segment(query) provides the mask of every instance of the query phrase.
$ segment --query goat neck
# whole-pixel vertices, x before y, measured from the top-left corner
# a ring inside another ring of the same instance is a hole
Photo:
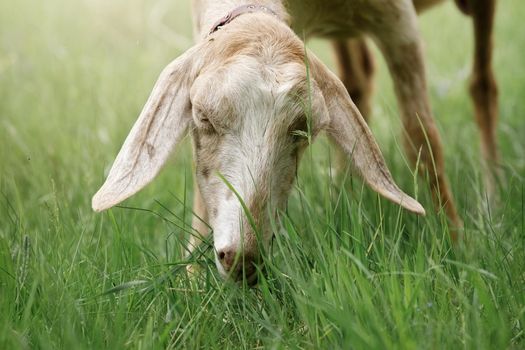
[[[194,26],[194,34],[197,41],[202,40],[207,37],[212,27],[216,24],[219,19],[224,17],[233,12],[238,8],[248,5],[253,5],[264,6],[272,11],[283,21],[288,22],[289,17],[285,7],[281,1],[277,0],[227,0],[223,1],[209,0],[193,0]]]

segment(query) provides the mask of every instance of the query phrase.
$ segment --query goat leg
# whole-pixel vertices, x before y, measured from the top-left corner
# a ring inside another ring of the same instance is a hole
[[[423,177],[427,174],[434,201],[437,208],[443,208],[452,224],[451,234],[452,240],[457,240],[457,234],[462,225],[462,221],[457,212],[451,190],[445,175],[443,153],[440,137],[432,115],[428,97],[426,79],[421,40],[416,26],[417,20],[414,8],[399,13],[399,21],[387,21],[391,26],[386,25],[372,33],[383,53],[392,76],[404,127],[404,145],[410,160],[414,163],[419,162],[419,170]]]
[[[373,90],[373,77],[375,70],[375,65],[373,56],[364,38],[354,38],[352,39],[333,39],[332,44],[338,69],[339,77],[345,86],[353,101],[364,118],[368,122],[371,115],[371,97]],[[348,157],[344,151],[335,143],[335,170],[338,175],[343,175],[348,165]]]
[[[369,120],[371,113],[370,101],[373,90],[373,77],[375,70],[375,66],[373,57],[364,38],[350,39],[349,40],[339,39],[332,41],[340,78],[348,91],[352,99],[365,119]]]
[[[208,221],[208,213],[203,199],[196,181],[194,181],[194,189],[193,212],[192,227],[194,232],[192,232],[190,237],[189,242],[186,248],[188,256],[201,244],[203,239],[209,236],[210,232],[210,227],[206,224]],[[187,271],[191,274],[195,272],[195,264],[191,264],[187,266]]]
[[[490,198],[494,195],[495,189],[495,183],[499,161],[499,157],[497,147],[497,137],[496,133],[497,129],[498,109],[498,89],[492,67],[493,31],[496,0],[477,0],[468,2],[468,13],[472,16],[474,28],[475,43],[473,68],[470,85],[470,91],[474,106],[475,117],[479,127],[481,136],[481,146],[482,154],[486,168],[485,173],[485,181]]]

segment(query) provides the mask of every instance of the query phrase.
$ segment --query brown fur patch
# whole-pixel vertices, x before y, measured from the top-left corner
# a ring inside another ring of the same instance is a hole
[[[208,178],[210,174],[210,169],[205,166],[203,166],[201,170],[201,174],[206,178]]]

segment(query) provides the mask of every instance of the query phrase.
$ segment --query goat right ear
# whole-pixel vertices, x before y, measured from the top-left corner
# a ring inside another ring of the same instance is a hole
[[[314,55],[308,54],[312,70],[312,75],[323,93],[330,120],[326,129],[328,134],[343,150],[349,157],[355,167],[368,185],[374,190],[386,198],[412,212],[422,215],[426,212],[421,204],[400,190],[394,181],[386,164],[379,148],[371,132],[356,106],[352,101],[343,83],[320,61]]]
[[[104,184],[92,199],[92,206],[95,211],[100,211],[108,209],[128,198],[143,188],[154,179],[168,159],[173,150],[186,133],[188,126],[191,121],[191,104],[189,96],[190,85],[196,75],[196,62],[200,57],[200,49],[197,45],[172,62],[162,71],[150,96],[139,117],[126,139],[114,163]]]

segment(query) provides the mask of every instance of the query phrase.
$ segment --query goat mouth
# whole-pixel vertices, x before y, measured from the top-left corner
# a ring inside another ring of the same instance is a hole
[[[234,282],[242,284],[246,283],[249,287],[253,287],[257,285],[258,283],[258,275],[257,271],[254,267],[253,269],[244,270],[240,270],[237,274],[230,274],[229,276],[230,280],[234,281]]]
[[[258,281],[258,276],[256,270],[255,272],[250,275],[251,276],[246,276],[245,279],[244,279],[248,286],[253,287],[257,285]]]

